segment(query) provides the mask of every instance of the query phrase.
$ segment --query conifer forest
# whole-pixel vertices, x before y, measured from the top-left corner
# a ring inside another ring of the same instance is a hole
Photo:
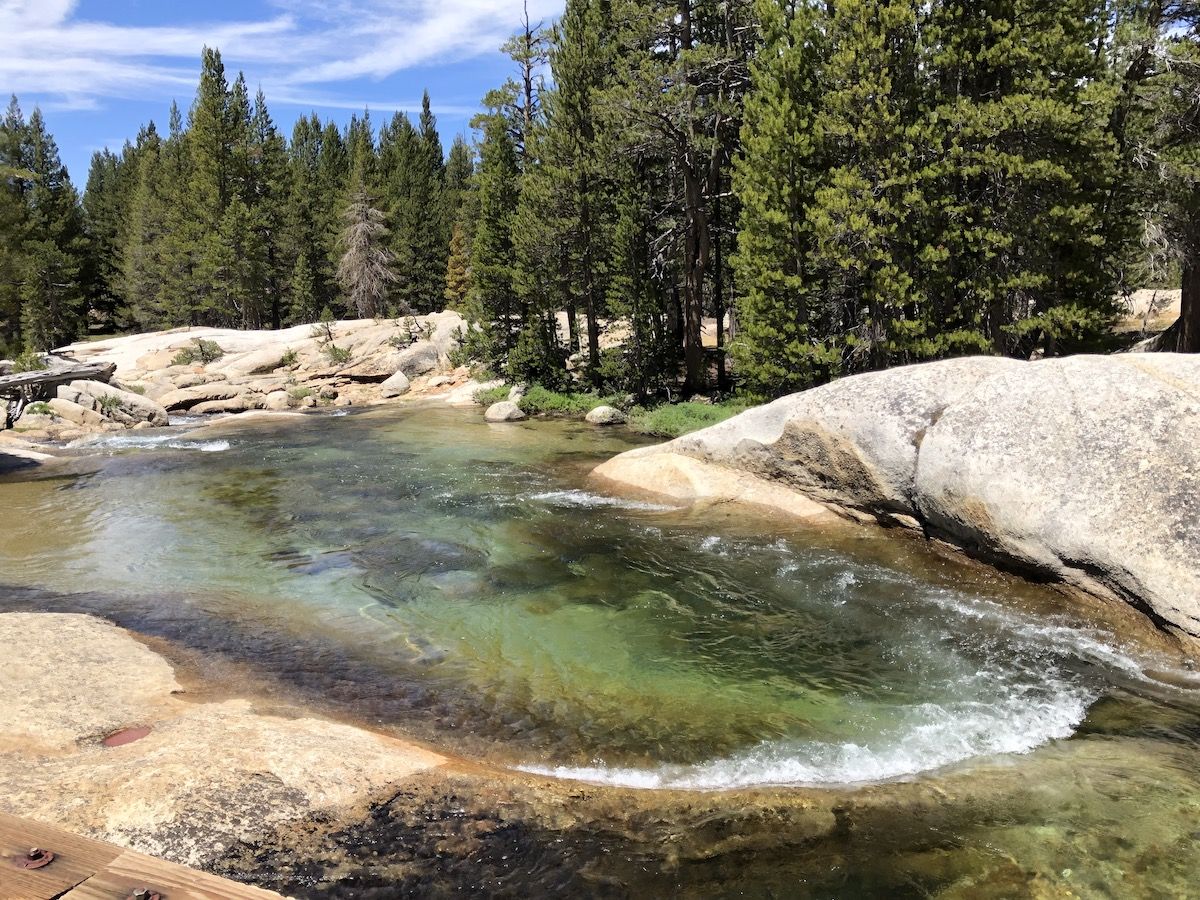
[[[568,0],[560,20],[518,22],[506,46],[512,77],[484,96],[470,136],[440,136],[427,94],[418,118],[365,111],[343,124],[307,115],[285,136],[248,75],[228,73],[217,48],[204,50],[196,93],[117,149],[96,152],[84,180],[65,170],[42,115],[12,99],[0,127],[0,355],[47,350],[85,335],[195,325],[265,329],[335,317],[397,317],[453,308],[472,322],[463,352],[481,368],[558,390],[573,383],[650,398],[709,392],[774,396],[855,372],[960,355],[1050,356],[1108,345],[1122,295],[1149,284],[1182,288],[1182,315],[1167,337],[1178,350],[1200,351],[1200,5],[1192,0]]]

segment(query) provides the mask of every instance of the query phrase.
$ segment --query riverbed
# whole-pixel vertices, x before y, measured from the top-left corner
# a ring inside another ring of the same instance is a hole
[[[73,449],[68,463],[0,480],[0,608],[87,611],[178,647],[180,663],[217,692],[252,686],[347,721],[416,738],[463,761],[460,771],[412,803],[312,848],[307,869],[287,862],[288,847],[272,848],[265,884],[310,896],[369,896],[348,886],[409,882],[420,893],[455,893],[489,878],[490,890],[537,895],[556,885],[615,896],[666,892],[758,896],[1187,896],[1200,863],[1200,701],[1161,678],[1179,665],[1152,641],[1061,596],[880,530],[840,524],[801,525],[725,505],[688,508],[603,495],[586,478],[592,465],[644,441],[625,430],[547,421],[487,426],[477,411],[415,406],[102,436]],[[489,825],[469,840],[455,830],[440,853],[412,854],[419,821],[459,822],[467,810]],[[408,846],[380,852],[381,834]]]

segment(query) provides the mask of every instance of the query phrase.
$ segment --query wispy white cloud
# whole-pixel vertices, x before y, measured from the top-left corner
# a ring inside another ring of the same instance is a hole
[[[219,47],[229,69],[245,69],[252,84],[261,84],[277,103],[362,108],[362,81],[380,81],[409,68],[489,54],[513,31],[521,16],[521,0],[270,0],[261,17],[235,20],[193,21],[182,11],[177,25],[147,26],[82,19],[78,14],[78,0],[0,0],[0,92],[38,95],[46,106],[62,109],[92,109],[111,99],[186,98],[195,87],[199,53],[203,46]],[[563,0],[530,0],[529,9],[532,19],[548,19],[559,12]],[[372,102],[373,109],[412,109],[414,104]]]

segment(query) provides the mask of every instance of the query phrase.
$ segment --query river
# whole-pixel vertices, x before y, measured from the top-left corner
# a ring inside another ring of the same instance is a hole
[[[599,495],[585,477],[592,465],[643,440],[627,432],[556,421],[486,426],[477,411],[395,406],[361,412],[121,434],[92,440],[68,466],[0,480],[0,608],[79,609],[249,669],[333,715],[418,738],[491,768],[633,797],[640,816],[658,803],[668,818],[688,791],[717,806],[805,803],[869,810],[870,829],[837,826],[806,852],[752,841],[731,856],[714,847],[691,863],[640,856],[636,866],[611,862],[605,890],[760,896],[1189,896],[1200,863],[1200,701],[1143,673],[1170,667],[1152,648],[1044,590],[873,528],[792,524],[724,506],[690,509]],[[942,796],[945,815],[911,811],[917,797]],[[537,866],[505,886],[539,893]],[[624,852],[620,840],[595,857]]]

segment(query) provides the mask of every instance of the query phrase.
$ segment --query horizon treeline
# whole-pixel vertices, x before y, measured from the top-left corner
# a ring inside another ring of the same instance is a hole
[[[149,125],[120,153],[96,154],[82,199],[75,194],[38,112],[25,121],[13,101],[0,133],[0,231],[17,237],[0,245],[0,340],[40,350],[79,334],[87,318],[120,328],[196,324],[275,328],[332,313],[383,316],[456,307],[472,322],[465,348],[474,359],[497,374],[560,388],[576,383],[651,399],[717,388],[768,397],[857,371],[963,354],[1050,355],[1107,347],[1123,292],[1171,279],[1182,285],[1184,314],[1168,337],[1179,350],[1200,350],[1200,63],[1197,0],[670,0],[568,0],[562,17],[548,27],[525,22],[505,46],[514,76],[484,97],[475,151],[459,137],[446,157],[427,100],[417,123],[398,113],[377,130],[365,114],[342,129],[313,115],[300,120],[286,142],[240,75],[229,85],[216,50],[205,50],[199,89],[186,119],[174,108],[165,136]],[[601,350],[601,333],[616,322],[621,345]]]
[[[229,83],[218,49],[204,49],[197,95],[186,117],[172,104],[165,134],[151,121],[118,153],[107,149],[94,153],[82,198],[71,184],[38,110],[25,121],[14,96],[2,125],[0,160],[8,190],[1,198],[0,228],[19,239],[7,242],[12,259],[0,258],[0,342],[43,351],[81,335],[88,319],[114,329],[207,325],[243,328],[276,328],[352,311],[336,275],[343,254],[344,216],[356,189],[365,192],[386,212],[386,250],[391,270],[387,304],[367,314],[427,312],[442,308],[451,235],[473,172],[472,149],[458,136],[446,156],[427,95],[416,124],[400,111],[375,129],[368,112],[352,116],[345,129],[314,114],[299,117],[287,141],[272,120],[262,91],[251,97],[242,73]],[[55,258],[42,260],[43,244],[56,246]]]

